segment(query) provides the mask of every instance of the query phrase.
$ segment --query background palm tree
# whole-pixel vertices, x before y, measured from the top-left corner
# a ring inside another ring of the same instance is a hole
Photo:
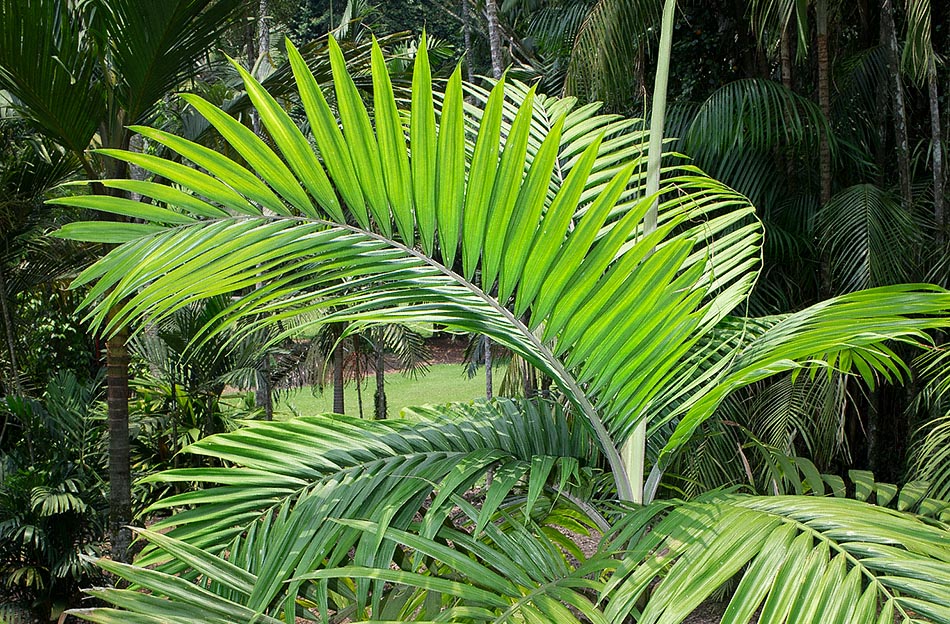
[[[242,0],[173,0],[169,2],[144,3],[131,0],[70,2],[63,0],[4,0],[0,5],[0,87],[11,95],[14,109],[38,131],[67,150],[90,178],[122,178],[128,174],[125,163],[102,160],[87,150],[91,147],[129,148],[131,135],[128,125],[152,120],[158,104],[171,92],[197,73],[199,60],[239,16]],[[112,336],[107,344],[107,371],[110,443],[110,495],[113,556],[125,561],[130,534],[124,528],[130,520],[130,491],[128,413],[128,354],[124,332]],[[126,189],[93,187],[93,192],[128,198]]]

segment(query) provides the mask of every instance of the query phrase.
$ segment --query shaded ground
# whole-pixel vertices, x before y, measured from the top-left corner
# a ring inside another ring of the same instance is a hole
[[[432,355],[431,364],[461,364],[464,359],[464,352],[468,343],[468,339],[463,336],[458,336],[444,335],[440,334],[431,338],[426,341]]]

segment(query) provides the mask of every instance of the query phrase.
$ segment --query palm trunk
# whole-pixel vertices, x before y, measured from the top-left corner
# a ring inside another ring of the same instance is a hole
[[[655,77],[650,127],[646,195],[651,196],[659,191],[660,183],[665,115],[675,7],[675,0],[665,0],[663,12],[657,68]],[[645,418],[639,421],[623,444],[621,451],[625,474],[627,491],[617,488],[620,498],[638,504],[650,503],[663,468],[657,464],[651,474],[650,483],[644,481],[647,433],[647,423]],[[658,200],[655,199],[643,219],[643,235],[646,236],[656,230],[658,222]]]
[[[780,50],[781,78],[783,86],[790,91],[793,91],[791,52],[791,45],[789,31],[791,27],[787,26],[782,34],[780,41]]]
[[[131,521],[131,501],[130,448],[128,415],[129,387],[129,367],[130,359],[127,347],[128,329],[123,326],[106,342],[107,394],[109,442],[109,485],[111,554],[114,560],[125,562],[129,560],[129,548],[131,541],[131,533],[128,527]]]
[[[260,80],[268,74],[271,68],[269,50],[270,41],[269,28],[267,23],[268,5],[267,0],[259,0],[258,10],[257,31],[257,47],[258,55],[262,58],[258,68],[258,73],[257,78]]]
[[[265,421],[269,421],[273,420],[273,390],[271,380],[271,374],[270,359],[269,355],[265,353],[262,361],[261,370],[261,376],[263,380],[263,384],[256,389],[255,396],[255,404],[264,408]]]
[[[19,371],[16,353],[16,343],[13,328],[12,316],[10,312],[5,277],[2,265],[0,265],[0,311],[2,311],[6,340],[9,352],[12,386],[17,394],[22,394],[22,389],[19,378]]]
[[[354,366],[355,388],[357,397],[358,409],[358,415],[360,419],[364,419],[364,408],[362,392],[363,374],[361,363],[362,361],[362,355],[358,352],[358,347],[353,350],[355,351]]]
[[[892,0],[882,0],[882,9],[881,18],[887,35],[886,50],[891,82],[891,92],[893,107],[895,138],[898,160],[898,168],[902,205],[905,211],[909,211],[912,204],[912,196],[910,170],[909,145],[903,87],[899,62],[900,55],[896,33]]]
[[[932,159],[933,163],[934,213],[936,228],[936,235],[937,243],[942,246],[945,239],[945,222],[943,172],[942,135],[936,70],[933,56],[928,61],[928,85],[931,123]]]
[[[387,419],[387,400],[385,388],[385,348],[381,341],[377,341],[375,345],[376,358],[375,367],[376,393],[375,391],[375,418],[379,420]]]
[[[484,354],[485,370],[486,398],[490,400],[493,398],[493,380],[491,344],[491,340],[488,336],[484,336]]]
[[[789,34],[792,30],[791,25],[786,25],[780,39],[780,54],[781,80],[784,87],[791,93],[794,89],[792,67],[792,59],[791,41],[794,36]],[[784,163],[789,190],[794,191],[795,187],[796,168],[793,160],[785,150],[780,156]]]
[[[128,527],[131,521],[131,479],[129,421],[129,372],[130,358],[127,345],[129,330],[128,326],[122,326],[106,342],[107,407],[109,438],[109,488],[111,555],[115,561],[129,562],[129,547],[131,543],[131,533]],[[124,129],[124,117],[120,114],[115,124],[123,131],[116,134],[109,132],[108,126],[103,126],[100,131],[105,146],[130,149],[131,134]],[[105,174],[107,178],[124,178],[128,176],[128,166],[120,161],[106,161]],[[93,190],[98,194],[109,194],[128,199],[129,195],[125,192],[96,185]],[[110,312],[110,316],[118,311],[117,307]]]
[[[830,123],[831,116],[830,93],[830,59],[828,37],[828,0],[819,0],[816,7],[817,46],[818,66],[818,97],[820,109],[826,120]],[[831,180],[832,170],[829,138],[826,133],[822,133],[820,140],[819,151],[820,181],[820,199],[822,207],[830,201],[832,184]]]
[[[471,18],[469,4],[469,0],[462,0],[461,5],[461,15],[463,32],[464,48],[464,54],[468,80],[471,84],[474,81],[473,61],[471,39]]]
[[[497,14],[497,5],[496,0],[486,0],[486,8],[491,56],[493,77],[497,79],[501,77],[504,68],[501,45],[500,30]]]
[[[333,358],[333,412],[339,414],[344,414],[345,407],[344,402],[344,382],[343,375],[344,353],[342,340],[334,349]]]

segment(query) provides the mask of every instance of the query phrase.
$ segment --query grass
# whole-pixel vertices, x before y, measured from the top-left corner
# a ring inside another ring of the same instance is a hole
[[[391,418],[397,416],[403,407],[459,401],[468,401],[485,396],[485,379],[481,374],[472,379],[467,378],[460,364],[437,364],[431,366],[428,372],[413,379],[398,373],[386,374],[386,386],[388,413]],[[280,396],[275,412],[288,416],[294,412],[303,415],[332,412],[332,387],[327,387],[323,393],[315,393],[308,387]],[[364,417],[372,417],[375,386],[375,377],[367,377],[362,388],[363,411]],[[352,381],[345,385],[345,410],[347,415],[359,416],[356,387]],[[497,380],[503,375],[503,370],[495,370]]]

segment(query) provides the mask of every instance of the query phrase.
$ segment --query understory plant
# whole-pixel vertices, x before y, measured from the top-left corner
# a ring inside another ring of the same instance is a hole
[[[467,105],[459,70],[436,93],[423,44],[417,50],[410,103],[396,99],[381,51],[373,46],[371,110],[367,108],[331,38],[334,93],[325,95],[293,46],[287,48],[311,136],[242,68],[236,65],[267,133],[266,142],[237,120],[195,95],[183,96],[227,141],[240,161],[153,127],[134,129],[193,164],[109,148],[99,152],[156,174],[152,181],[102,180],[101,185],[132,190],[150,201],[76,195],[55,202],[119,213],[131,221],[72,223],[59,236],[118,245],[76,280],[92,287],[85,302],[90,321],[106,333],[160,323],[195,300],[227,294],[230,303],[194,337],[194,345],[270,330],[273,343],[324,324],[348,322],[349,331],[391,322],[420,322],[486,335],[549,377],[562,400],[522,399],[417,408],[398,420],[375,421],[313,414],[281,422],[259,422],[196,442],[185,451],[231,467],[171,470],[148,480],[201,486],[153,504],[151,511],[172,514],[139,534],[148,544],[134,566],[100,560],[101,567],[133,585],[90,592],[115,606],[76,612],[96,622],[295,622],[297,617],[319,621],[540,622],[679,622],[720,587],[737,582],[723,621],[795,622],[950,622],[950,530],[936,515],[920,516],[849,498],[747,495],[737,491],[710,491],[688,500],[653,499],[678,453],[731,393],[779,373],[901,378],[906,369],[887,341],[928,344],[928,330],[948,325],[950,293],[931,285],[902,285],[850,293],[788,315],[744,318],[745,303],[759,273],[762,229],[749,200],[672,155],[663,159],[658,192],[646,193],[648,133],[640,121],[598,113],[598,106],[547,97],[504,77]],[[636,458],[619,451],[639,424],[645,424],[649,442]],[[578,547],[582,534],[594,535],[595,547]],[[643,224],[656,201],[656,226]],[[648,474],[630,474],[645,462]]]
[[[41,398],[13,395],[0,398],[0,585],[3,603],[19,604],[43,620],[54,618],[69,604],[74,604],[82,587],[101,580],[102,572],[88,559],[101,553],[107,517],[103,423],[99,407],[102,378],[81,382],[70,372],[61,372],[52,376]]]

